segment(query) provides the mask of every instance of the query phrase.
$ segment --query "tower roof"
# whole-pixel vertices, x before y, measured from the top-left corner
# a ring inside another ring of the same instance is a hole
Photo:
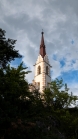
[[[42,33],[41,39],[40,50],[40,54],[44,59],[45,54],[46,56],[46,51],[44,41],[44,35],[43,37],[44,32],[42,30],[41,35]]]

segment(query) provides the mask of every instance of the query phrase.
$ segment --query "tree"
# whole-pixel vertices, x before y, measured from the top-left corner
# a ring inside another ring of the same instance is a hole
[[[6,139],[6,138],[10,139],[21,138],[19,139],[31,138],[33,139],[35,135],[35,139],[42,139],[44,138],[49,139],[54,138],[59,139],[64,139],[66,135],[66,139],[73,139],[78,137],[78,112],[77,108],[75,109],[69,109],[69,104],[74,103],[77,98],[77,97],[68,94],[68,91],[67,84],[63,85],[63,80],[59,80],[57,79],[51,82],[50,87],[44,91],[44,96],[45,100],[41,100],[38,90],[34,90],[36,91],[30,93],[29,90],[28,83],[25,78],[25,75],[29,73],[29,71],[25,71],[28,69],[24,67],[22,62],[17,68],[13,67],[10,66],[9,62],[15,58],[17,58],[21,57],[19,53],[13,48],[15,47],[10,38],[10,41],[5,39],[5,33],[6,32],[1,29],[0,30],[0,78],[0,132],[0,138],[2,138]],[[62,87],[64,88],[62,91]]]
[[[28,89],[28,84],[26,80],[25,79],[25,74],[27,74],[31,71],[25,71],[25,69],[28,69],[23,67],[23,63],[21,63],[17,68],[12,67],[11,68],[9,64],[6,68],[6,71],[4,72],[0,70],[2,75],[2,80],[0,80],[1,84],[0,82],[0,86],[1,90],[0,88],[1,93],[0,93],[2,97],[6,100],[7,99],[9,99],[10,95],[13,99],[13,96],[16,100],[17,99],[22,95],[25,96],[23,95],[27,95],[25,94]]]
[[[20,58],[21,56],[17,50],[15,50],[15,46],[14,45],[16,41],[11,39],[6,40],[5,35],[5,31],[1,29],[0,30],[0,127],[1,131],[0,134],[0,138],[4,135],[8,127],[10,127],[11,123],[11,122],[16,120],[16,117],[22,117],[22,113],[25,111],[26,107],[28,107],[30,99],[26,99],[26,97],[29,98],[30,96],[28,89],[28,83],[25,78],[25,75],[29,73],[29,71],[26,71],[27,67],[23,67],[23,63],[22,63],[16,68],[12,67],[11,68],[9,63],[16,58]]]
[[[22,97],[23,96],[26,89],[28,90],[28,84],[26,80],[25,79],[25,74],[29,73],[24,70],[28,68],[24,68],[23,66],[23,63],[21,63],[17,68],[9,67],[11,66],[7,64],[9,63],[16,58],[18,58],[22,57],[18,52],[18,50],[15,50],[15,46],[14,45],[16,41],[17,40],[10,39],[6,40],[5,35],[6,32],[4,30],[0,29],[0,99],[4,100],[4,101],[6,100],[13,99],[14,96],[14,99],[18,99],[22,93]]]
[[[10,39],[6,39],[5,37],[5,33],[6,33],[4,29],[3,31],[0,27],[0,67],[5,68],[7,64],[16,58],[18,58],[23,57],[17,52],[19,51],[15,50],[15,46],[14,46],[16,42],[16,40]]]
[[[66,84],[63,84],[63,80],[61,79],[62,80],[56,79],[55,80],[51,82],[50,87],[51,88],[46,89],[44,92],[44,96],[47,103],[47,105],[53,106],[55,109],[59,108],[59,109],[63,108],[67,108],[68,107],[72,104],[76,104],[75,103],[77,99],[77,97],[76,96],[72,96],[69,94],[68,93],[68,89]],[[64,88],[63,90],[61,89]]]

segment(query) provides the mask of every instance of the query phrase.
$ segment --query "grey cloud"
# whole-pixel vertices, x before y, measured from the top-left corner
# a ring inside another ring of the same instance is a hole
[[[53,66],[52,70],[53,72],[52,77],[54,78],[60,75],[61,75],[62,70],[67,71],[72,69],[77,69],[77,61],[72,67],[71,64],[72,59],[76,60],[77,59],[77,55],[76,51],[78,50],[77,45],[78,47],[78,7],[77,9],[78,4],[78,0],[43,0],[36,1],[32,0],[26,1],[28,0],[13,0],[11,3],[11,0],[2,0],[4,1],[0,1],[0,27],[1,27],[6,30],[6,36],[10,38],[17,39],[16,47],[24,57],[23,59],[25,64],[28,65],[33,71],[33,65],[36,61],[39,51],[41,36],[41,31],[43,28],[44,32],[44,36],[46,48],[47,53],[50,60],[51,65]],[[60,68],[60,64],[59,60],[65,57],[66,59],[66,64],[64,68],[62,69]],[[55,62],[52,58],[53,54],[57,54],[57,61]],[[72,38],[73,40],[74,38],[76,42],[73,46],[71,43]]]

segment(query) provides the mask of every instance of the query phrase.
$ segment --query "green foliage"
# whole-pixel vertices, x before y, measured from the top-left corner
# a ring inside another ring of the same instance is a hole
[[[8,127],[9,128],[11,126],[11,122],[15,121],[17,117],[22,117],[22,115],[27,107],[31,104],[29,97],[31,97],[28,90],[29,89],[28,84],[28,83],[25,78],[25,75],[29,73],[31,71],[26,71],[27,68],[24,68],[22,62],[17,68],[11,67],[7,64],[16,58],[20,58],[21,56],[18,52],[18,51],[14,49],[15,47],[14,45],[16,41],[11,39],[6,40],[5,35],[5,31],[1,29],[0,30],[0,130],[1,128],[0,137],[1,139],[2,135],[4,135]]]
[[[46,89],[44,92],[44,98],[47,106],[48,108],[48,106],[52,108],[53,111],[54,109],[55,116],[56,114],[58,118],[59,117],[60,122],[61,126],[59,126],[59,130],[68,138],[66,139],[74,139],[78,137],[78,132],[77,134],[78,128],[78,120],[77,116],[78,112],[77,108],[69,108],[69,105],[70,107],[72,103],[74,106],[75,107],[76,105],[76,100],[78,100],[78,97],[76,96],[75,96],[68,94],[68,90],[70,89],[67,88],[67,84],[63,84],[63,80],[61,79],[62,80],[55,79],[57,80],[52,81],[50,85],[50,88]]]
[[[76,96],[72,96],[69,94],[68,93],[68,89],[66,87],[66,83],[64,86],[62,78],[61,80],[55,79],[55,80],[51,82],[50,87],[51,88],[46,89],[44,92],[44,97],[47,104],[48,105],[54,107],[56,109],[60,109],[69,107],[72,103],[73,104],[75,105],[77,98]],[[64,90],[61,89],[64,88]]]
[[[25,69],[27,68],[23,68],[23,63],[22,63],[16,68],[10,67],[10,66],[9,64],[6,68],[6,71],[4,72],[1,71],[3,70],[0,70],[2,75],[1,80],[0,86],[1,90],[0,89],[1,93],[0,93],[3,98],[7,100],[8,98],[9,100],[10,96],[11,96],[13,100],[13,97],[17,99],[21,96],[21,94],[24,96],[26,92],[27,89],[28,91],[28,84],[26,80],[25,79],[25,74],[28,74],[29,72],[28,70],[26,73]]]
[[[10,62],[12,60],[14,60],[16,58],[20,58],[21,56],[18,52],[18,51],[13,48],[15,48],[14,44],[15,46],[16,40],[10,39],[6,40],[5,35],[6,32],[0,28],[0,67],[5,68],[9,61]]]

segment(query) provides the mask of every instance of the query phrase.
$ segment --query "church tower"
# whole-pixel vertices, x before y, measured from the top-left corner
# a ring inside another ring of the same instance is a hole
[[[37,89],[39,89],[40,92],[43,93],[43,90],[49,86],[49,84],[51,81],[50,69],[51,67],[49,63],[48,57],[46,53],[46,50],[44,40],[44,34],[43,36],[44,32],[42,30],[41,35],[41,42],[40,46],[39,55],[37,60],[34,66],[35,66],[35,72],[34,81],[34,85],[35,85]]]

